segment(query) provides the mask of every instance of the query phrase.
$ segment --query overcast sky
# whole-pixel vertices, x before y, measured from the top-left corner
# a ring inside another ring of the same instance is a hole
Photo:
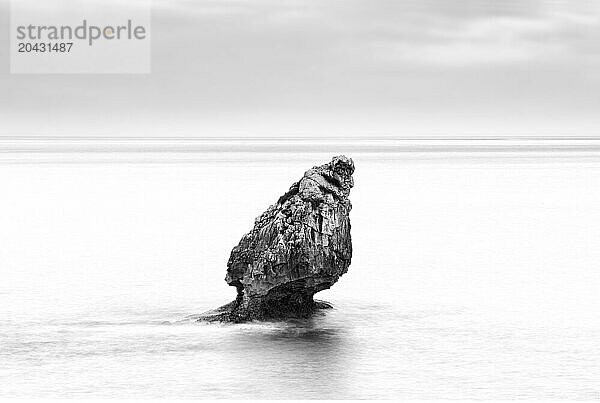
[[[0,25],[4,34],[0,36],[0,135],[150,135],[163,136],[368,135],[397,136],[436,135],[600,135],[600,2],[595,0],[273,0],[154,0],[152,26],[152,74],[144,75],[9,75],[8,34],[10,21],[7,0],[1,0]]]

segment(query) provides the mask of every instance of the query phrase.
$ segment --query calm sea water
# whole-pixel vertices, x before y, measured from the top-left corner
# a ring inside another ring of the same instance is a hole
[[[184,317],[196,307],[138,312],[115,312],[94,317],[2,324],[0,357],[2,362],[2,396],[119,397],[321,398],[553,398],[597,399],[600,370],[600,330],[575,327],[511,326],[490,321],[465,309],[405,309],[384,304],[339,302],[334,309],[310,320],[236,325],[199,324]]]
[[[229,325],[195,323],[192,316],[233,299],[234,293],[223,280],[229,250],[250,227],[254,218],[312,164],[301,161],[275,166],[271,164],[16,166],[0,166],[0,182],[2,186],[0,240],[0,397],[169,397],[274,398],[546,398],[593,399],[600,398],[600,297],[597,291],[600,285],[600,167],[585,163],[499,164],[377,162],[357,159],[352,218],[355,255],[348,274],[320,297],[336,306],[309,320]]]
[[[600,370],[599,330],[568,327],[511,326],[488,322],[464,309],[411,310],[387,305],[340,303],[332,310],[311,320],[237,325],[202,325],[182,318],[195,308],[112,314],[96,318],[1,324],[2,396],[121,397],[324,398],[578,398],[597,399]]]

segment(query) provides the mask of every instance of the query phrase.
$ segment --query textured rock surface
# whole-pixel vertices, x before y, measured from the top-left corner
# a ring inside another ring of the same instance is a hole
[[[348,197],[353,184],[354,165],[352,160],[344,156],[337,156],[329,163],[309,169],[299,182],[294,183],[286,193],[255,220],[254,228],[246,234],[232,251],[227,266],[226,282],[237,289],[236,300],[220,308],[201,315],[201,320],[241,321],[257,319],[300,317],[309,316],[315,309],[328,307],[326,303],[312,300],[314,294],[330,287],[346,272],[351,262],[352,250],[349,214],[352,206]]]

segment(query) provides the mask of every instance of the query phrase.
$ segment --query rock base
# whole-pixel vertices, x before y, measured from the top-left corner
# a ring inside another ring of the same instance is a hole
[[[311,317],[312,315],[321,310],[334,308],[331,304],[325,301],[319,300],[308,299],[298,296],[294,297],[290,295],[290,298],[274,301],[267,301],[259,299],[244,304],[241,300],[237,299],[216,309],[203,313],[196,319],[200,322],[221,322],[238,323],[256,320],[260,321],[269,320],[304,319]]]

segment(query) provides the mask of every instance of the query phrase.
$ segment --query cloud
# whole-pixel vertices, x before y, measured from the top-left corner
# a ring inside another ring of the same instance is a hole
[[[286,126],[317,131],[319,122],[327,121],[324,131],[343,129],[364,130],[384,124],[392,133],[411,124],[427,132],[434,124],[443,127],[451,120],[453,127],[464,128],[468,119],[505,123],[505,115],[527,117],[537,126],[558,131],[546,116],[560,116],[574,131],[585,119],[600,128],[596,107],[600,90],[600,13],[598,0],[293,0],[154,0],[152,31],[152,76],[131,76],[42,76],[18,77],[0,74],[0,111],[9,116],[22,132],[35,123],[39,130],[60,132],[77,120],[113,131],[162,127],[171,132],[189,123],[183,131],[192,130],[194,135],[210,132],[212,121],[226,131],[233,127],[246,131],[269,126],[276,133]],[[39,116],[38,120],[23,120],[23,114]]]
[[[595,58],[600,52],[597,39],[600,35],[600,3],[576,2],[569,3],[545,1],[524,1],[518,5],[513,2],[466,1],[452,3],[453,7],[441,7],[438,1],[425,1],[419,6],[409,1],[402,3],[403,7],[388,5],[387,13],[379,9],[380,14],[364,13],[362,18],[346,19],[345,31],[351,39],[350,47],[382,63],[382,67],[389,69],[390,65],[403,66],[413,65],[434,68],[464,68],[485,65],[524,65],[528,63],[546,63],[561,62],[570,58],[584,59]]]
[[[461,68],[486,64],[513,64],[547,60],[563,56],[560,52],[568,48],[569,44],[553,41],[547,41],[543,37],[557,34],[563,27],[555,21],[525,19],[509,17],[501,18],[479,19],[465,21],[450,28],[443,25],[430,29],[428,37],[420,41],[407,41],[399,35],[393,40],[374,41],[371,45],[380,59],[387,62],[424,64],[441,67],[457,67]]]

